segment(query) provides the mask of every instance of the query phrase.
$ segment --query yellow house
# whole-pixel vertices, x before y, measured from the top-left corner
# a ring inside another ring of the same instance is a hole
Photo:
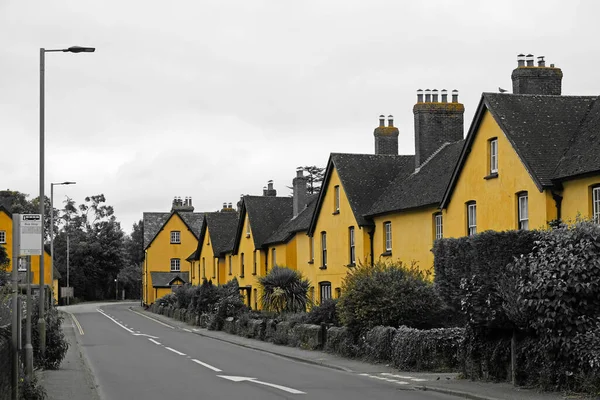
[[[433,273],[433,254],[431,250],[434,240],[443,237],[442,217],[439,207],[464,143],[463,136],[463,123],[464,105],[458,102],[458,91],[454,90],[450,103],[446,91],[442,89],[440,98],[437,90],[418,90],[417,95],[417,102],[413,108],[415,144],[415,162],[412,174],[398,176],[373,205],[367,214],[375,226],[373,244],[375,258],[384,261],[402,261],[406,266],[416,263],[421,270]]]
[[[205,213],[197,249],[190,257],[191,267],[191,284],[196,285],[201,284],[203,279],[211,280],[214,285],[226,283],[226,266],[227,256],[231,254],[236,230],[238,223],[238,213],[229,204],[225,204],[220,212]]]
[[[265,276],[274,265],[283,265],[286,261],[286,254],[281,254],[266,245],[267,239],[283,224],[291,219],[293,211],[292,198],[288,197],[277,197],[272,181],[269,181],[268,187],[264,191],[263,196],[242,196],[238,224],[236,229],[234,243],[231,254],[227,255],[225,270],[225,280],[228,281],[236,278],[244,295],[246,303],[249,307],[257,309],[261,306],[258,300],[261,294],[258,289],[258,278]]]
[[[444,236],[455,237],[470,235],[487,230],[533,229],[547,227],[549,222],[556,220],[573,221],[579,216],[600,219],[600,102],[598,96],[561,96],[562,71],[554,66],[546,67],[543,58],[534,67],[532,57],[525,60],[519,55],[519,65],[513,72],[513,94],[483,93],[463,149],[442,202],[444,225]]]
[[[375,256],[381,253],[373,249],[373,236],[377,228],[371,219],[365,217],[372,206],[394,180],[401,176],[407,176],[414,170],[414,156],[398,155],[398,129],[393,126],[393,118],[389,116],[388,127],[384,126],[384,117],[380,116],[380,128],[375,130],[375,154],[331,154],[327,165],[323,183],[307,233],[313,240],[308,243],[313,244],[314,262],[308,269],[306,276],[315,276],[314,281],[317,292],[315,301],[319,303],[330,298],[340,297],[342,281],[349,269],[359,263],[372,263]]]
[[[12,214],[5,206],[0,205],[0,245],[5,247],[8,256],[10,261],[7,271],[12,272],[14,263],[13,260],[13,235]],[[26,284],[26,271],[29,266],[32,276],[31,284],[39,286],[40,276],[40,256],[26,256],[20,258],[18,265],[18,275],[20,284]],[[52,285],[53,295],[56,302],[58,302],[58,279],[60,275],[56,269],[54,269],[54,280],[51,284],[52,274],[52,264],[50,254],[44,250],[44,282],[46,285]]]
[[[184,203],[180,198],[174,198],[171,213],[144,212],[143,217],[144,241],[145,257],[142,274],[143,296],[144,304],[149,305],[159,298],[171,292],[174,286],[190,283],[190,268],[189,263],[185,262],[188,257],[198,246],[198,239],[201,231],[204,213],[195,213],[191,198],[186,198]]]

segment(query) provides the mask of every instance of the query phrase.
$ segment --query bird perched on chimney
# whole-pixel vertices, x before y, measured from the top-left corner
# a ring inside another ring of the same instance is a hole
[[[500,93],[504,93],[508,91],[507,90],[500,87],[498,87],[498,89]]]

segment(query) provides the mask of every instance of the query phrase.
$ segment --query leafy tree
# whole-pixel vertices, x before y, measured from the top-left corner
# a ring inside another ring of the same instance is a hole
[[[137,264],[130,264],[122,268],[119,272],[117,276],[118,281],[120,289],[124,289],[126,294],[127,298],[132,299],[139,299],[141,295],[142,285],[141,279],[142,275],[142,262]]]
[[[141,220],[133,224],[132,234],[124,237],[124,251],[125,251],[130,263],[136,264],[143,263],[145,256],[144,257],[143,239],[143,221]]]
[[[321,186],[324,179],[325,168],[316,166],[306,166],[302,168],[307,172],[308,181],[307,190],[309,194],[316,194],[320,192]]]
[[[385,326],[398,327],[402,325],[415,328],[424,329],[433,327],[442,307],[442,303],[433,286],[424,272],[420,271],[416,265],[407,266],[400,262],[396,263],[386,263],[380,262],[373,265],[360,265],[350,271],[343,282],[342,293],[337,308],[341,322],[345,325],[355,334],[372,328],[376,326]]]
[[[264,309],[268,311],[273,311],[277,313],[288,312],[298,312],[305,311],[310,302],[308,291],[310,283],[307,279],[303,279],[301,274],[297,271],[284,267],[275,266],[267,275],[258,279],[259,284],[262,293],[261,298],[261,303]]]

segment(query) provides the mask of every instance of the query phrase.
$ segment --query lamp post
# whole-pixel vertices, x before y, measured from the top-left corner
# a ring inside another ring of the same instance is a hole
[[[53,190],[54,186],[65,185],[69,185],[76,184],[76,182],[66,181],[59,183],[51,183],[51,209],[50,213],[51,223],[50,221],[51,228],[50,232],[51,252],[51,268],[52,268],[50,276],[51,276],[51,285],[54,281],[53,269],[54,271],[54,250],[53,246],[54,226],[54,219],[53,196]],[[67,287],[69,286],[68,281],[68,261],[67,264]],[[67,248],[67,261],[68,259],[68,250]]]
[[[115,283],[115,293],[116,291],[115,298],[117,302],[118,300],[118,282],[117,278],[114,279]]]
[[[40,114],[39,118],[40,128],[40,133],[39,138],[40,144],[39,183],[39,209],[43,222],[44,214],[44,205],[45,201],[44,188],[44,159],[45,139],[44,135],[45,125],[45,97],[44,93],[45,81],[45,52],[69,52],[73,53],[94,52],[96,48],[88,47],[73,46],[66,49],[48,49],[40,48]],[[46,327],[44,313],[45,315],[44,276],[44,224],[42,224],[41,244],[42,252],[40,256],[39,309],[39,318],[38,323],[40,339],[40,352],[44,357],[46,346]]]

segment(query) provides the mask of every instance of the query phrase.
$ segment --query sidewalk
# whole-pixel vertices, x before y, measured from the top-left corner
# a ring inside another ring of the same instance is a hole
[[[40,384],[45,388],[48,395],[48,400],[100,400],[97,390],[93,375],[87,365],[82,353],[76,337],[74,324],[69,314],[64,312],[64,320],[62,326],[66,338],[69,343],[69,347],[66,356],[58,370],[45,370],[39,373]]]
[[[186,323],[144,310],[142,307],[137,306],[132,309],[169,325],[192,332],[198,335],[277,355],[301,362],[323,366],[381,380],[394,381],[403,380],[415,390],[428,390],[457,396],[462,398],[478,400],[546,400],[583,399],[587,397],[565,396],[559,393],[540,392],[523,388],[516,388],[508,383],[498,383],[476,382],[464,379],[458,379],[456,373],[426,373],[399,371],[386,365],[366,363],[358,360],[348,359],[320,351],[313,351],[279,345],[229,334],[221,331],[211,331],[186,324]]]

